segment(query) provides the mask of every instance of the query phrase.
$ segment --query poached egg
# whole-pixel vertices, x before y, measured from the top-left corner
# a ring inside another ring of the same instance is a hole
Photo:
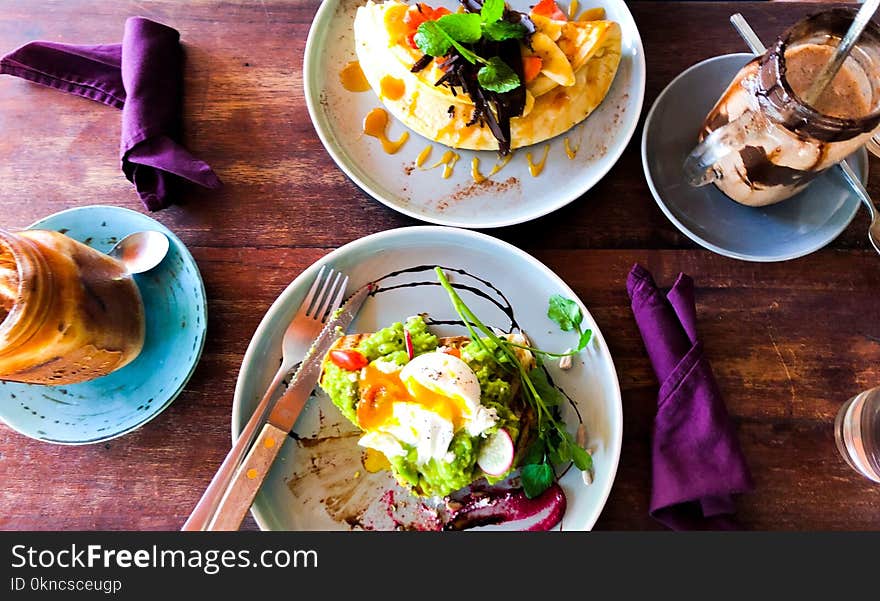
[[[498,420],[495,410],[486,407],[480,403],[481,392],[477,376],[467,363],[455,355],[437,351],[418,355],[402,368],[392,363],[375,362],[362,368],[359,377],[359,400],[357,414],[359,425],[366,432],[359,440],[359,445],[382,452],[388,458],[407,454],[407,447],[415,447],[417,454],[417,464],[421,465],[432,459],[449,462],[455,458],[448,449],[455,433],[463,429],[471,436],[477,436],[493,426]]]

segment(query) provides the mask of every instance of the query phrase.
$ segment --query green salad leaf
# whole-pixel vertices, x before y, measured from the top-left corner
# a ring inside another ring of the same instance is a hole
[[[521,482],[525,493],[528,498],[534,498],[538,496],[550,487],[555,479],[555,474],[551,466],[546,463],[533,463],[524,465],[521,471]]]
[[[560,295],[555,294],[550,297],[547,316],[556,323],[564,331],[576,330],[579,336],[578,345],[575,352],[579,352],[584,349],[591,339],[592,333],[589,329],[583,331],[581,324],[583,320],[583,316],[579,306],[576,302]]]

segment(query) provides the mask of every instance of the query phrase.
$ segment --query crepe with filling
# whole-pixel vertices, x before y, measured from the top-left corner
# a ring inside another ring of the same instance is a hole
[[[457,88],[455,96],[447,87],[433,85],[444,74],[435,61],[416,74],[410,71],[415,62],[422,57],[422,52],[409,46],[406,41],[407,27],[403,20],[409,6],[396,0],[376,4],[371,0],[357,10],[354,27],[357,56],[366,79],[389,111],[408,127],[427,138],[450,147],[475,150],[497,150],[499,145],[489,128],[478,124],[468,125],[475,107],[469,96]],[[521,45],[523,56],[537,54],[543,58],[542,72],[526,85],[526,103],[523,115],[511,119],[511,149],[535,144],[563,133],[582,121],[597,108],[607,94],[617,71],[621,55],[621,31],[618,23],[611,21],[558,21],[543,17],[533,16],[537,31],[532,37],[532,48]]]

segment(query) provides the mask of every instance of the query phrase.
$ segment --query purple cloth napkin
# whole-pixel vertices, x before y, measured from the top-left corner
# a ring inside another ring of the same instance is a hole
[[[193,156],[179,144],[183,54],[177,30],[141,17],[133,17],[126,20],[122,43],[109,45],[73,45],[39,41],[29,43],[0,59],[0,74],[8,74],[122,109],[122,132],[120,150],[123,174],[134,184],[143,203],[151,212],[167,207],[180,178],[208,188],[217,188],[222,184],[207,164]]]
[[[735,507],[733,495],[753,490],[752,480],[709,363],[697,335],[693,279],[681,273],[665,298],[658,289],[650,273],[637,263],[628,275],[627,286],[633,313],[660,386],[652,443],[652,486],[650,512],[655,519],[674,530],[726,530],[740,527],[734,517]]]

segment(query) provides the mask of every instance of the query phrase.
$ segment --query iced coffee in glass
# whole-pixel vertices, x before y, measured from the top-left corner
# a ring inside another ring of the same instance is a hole
[[[120,262],[67,236],[54,231],[30,230],[13,233],[0,229],[0,380],[52,385],[77,383],[106,375],[131,362],[141,352],[145,331],[143,303],[136,283]]]
[[[764,206],[789,198],[806,187],[812,179],[865,145],[880,126],[880,30],[873,22],[869,24],[835,78],[811,106],[803,98],[851,23],[856,11],[851,9],[831,9],[808,17],[784,32],[764,54],[751,61],[740,70],[704,121],[699,143],[684,163],[686,176],[693,186],[713,183],[733,200],[749,206]]]

